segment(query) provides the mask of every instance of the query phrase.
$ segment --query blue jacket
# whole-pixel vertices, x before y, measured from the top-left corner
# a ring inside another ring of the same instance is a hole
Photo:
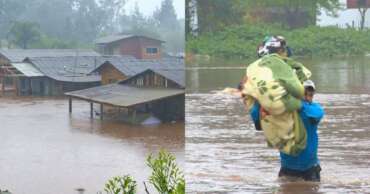
[[[288,155],[280,152],[281,164],[282,167],[294,170],[304,171],[319,163],[319,160],[317,156],[318,144],[318,139],[317,128],[320,121],[324,115],[323,108],[317,103],[310,103],[306,101],[302,101],[302,106],[300,110],[300,115],[307,131],[307,143],[306,147],[302,152],[295,156]],[[255,103],[250,112],[253,121],[257,130],[261,130],[259,122],[260,118],[259,112],[260,106],[258,103]]]

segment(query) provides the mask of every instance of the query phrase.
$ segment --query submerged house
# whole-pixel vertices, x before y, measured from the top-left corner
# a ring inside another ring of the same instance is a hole
[[[100,85],[100,75],[89,75],[88,73],[97,66],[97,57],[93,56],[81,56],[79,57],[49,57],[27,58],[24,60],[25,64],[28,64],[33,66],[43,74],[43,77],[33,78],[27,77],[27,76],[19,78],[19,86],[18,86],[20,95],[25,95],[29,94],[38,95],[49,95],[53,96],[62,95],[66,92],[83,89]]]
[[[72,99],[75,98],[84,100],[90,102],[90,117],[94,117],[94,103],[100,105],[99,115],[101,119],[106,115],[112,116],[116,119],[131,123],[145,123],[148,118],[154,117],[159,119],[164,122],[184,119],[185,93],[185,76],[184,63],[179,62],[173,63],[158,60],[160,61],[135,61],[131,63],[126,63],[125,67],[127,72],[137,70],[134,75],[124,80],[119,82],[91,88],[83,90],[65,93],[69,97],[70,107],[70,112],[72,112]],[[110,110],[114,109],[117,111],[108,113],[105,111],[105,107],[110,107]]]
[[[146,36],[132,35],[113,35],[100,38],[95,41],[96,45],[96,50],[103,55],[127,55],[132,56],[138,59],[160,59],[162,51],[162,44],[164,41],[152,38]]]
[[[104,56],[100,62],[101,65],[96,68],[91,74],[97,74],[101,75],[101,82],[103,85],[107,84],[116,83],[122,81],[131,77],[149,68],[154,69],[180,69],[184,67],[184,60],[177,58],[168,58],[156,60],[141,59],[137,59],[132,57],[122,56]]]
[[[83,70],[90,71],[95,68],[95,59],[101,55],[91,50],[67,49],[2,49],[0,52],[0,83],[1,94],[11,93],[15,95],[58,95],[75,88],[79,89],[98,85],[100,80],[99,76],[85,76]]]
[[[11,63],[8,68],[2,70],[6,70],[5,78],[12,78],[13,91],[15,95],[23,96],[27,95],[50,96],[62,95],[66,92],[70,91],[83,89],[100,85],[100,75],[89,75],[88,73],[97,66],[96,61],[97,61],[95,56],[87,57],[83,57],[42,57],[26,58],[23,62]]]

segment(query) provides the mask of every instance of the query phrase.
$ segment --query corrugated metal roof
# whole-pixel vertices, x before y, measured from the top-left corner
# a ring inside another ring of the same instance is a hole
[[[33,58],[34,57],[54,57],[75,56],[99,56],[101,55],[92,50],[88,49],[0,49],[0,54],[1,54],[5,57],[12,62],[22,62],[25,58],[29,57]]]
[[[149,37],[145,36],[141,36],[137,35],[125,34],[127,35],[111,35],[99,38],[96,40],[95,41],[96,44],[106,44],[114,42],[125,39],[135,37],[141,37],[154,40],[162,42],[164,42],[164,41]]]
[[[42,57],[28,58],[27,61],[31,63],[41,72],[47,76],[58,81],[73,82],[97,82],[101,80],[101,77],[98,75],[89,75],[88,73],[90,72],[98,66],[100,60],[99,57],[91,56],[80,56],[76,57]]]
[[[95,43],[100,44],[102,44],[114,42],[120,40],[122,40],[128,38],[134,37],[134,35],[109,35],[111,36],[107,36],[99,38],[95,41]]]
[[[156,73],[157,73],[168,79],[173,81],[183,87],[185,87],[185,70],[183,69],[150,69],[153,71]]]
[[[28,77],[38,77],[43,76],[45,75],[41,72],[31,64],[29,63],[12,63],[13,68],[14,67],[23,74]]]
[[[185,91],[181,89],[155,88],[144,88],[134,87],[126,85],[120,84],[112,84],[108,85],[100,86],[82,90],[65,93],[68,96],[76,97],[81,99],[88,100],[100,103],[109,104],[115,106],[125,107],[129,107],[134,105],[141,104],[173,96],[180,95],[185,93]]]
[[[184,87],[185,85],[185,65],[183,59],[175,58],[169,58],[157,60],[153,59],[149,60],[141,59],[131,58],[116,56],[108,56],[100,58],[102,66],[106,62],[108,62],[125,75],[128,76],[134,76],[147,70],[150,69],[159,74],[175,82]],[[99,70],[100,66],[93,71]]]

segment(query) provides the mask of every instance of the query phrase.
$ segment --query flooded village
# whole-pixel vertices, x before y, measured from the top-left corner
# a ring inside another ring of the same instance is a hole
[[[181,165],[184,158],[184,115],[185,85],[184,62],[181,57],[168,56],[162,49],[165,42],[151,37],[138,35],[112,35],[95,40],[96,50],[68,49],[0,49],[0,116],[1,120],[0,153],[0,166],[1,172],[0,183],[14,193],[77,193],[76,189],[81,188],[88,193],[95,193],[102,190],[106,181],[113,176],[124,174],[131,174],[141,182],[148,178],[149,171],[144,161],[149,154],[165,149],[174,154]],[[44,187],[51,184],[54,187]]]

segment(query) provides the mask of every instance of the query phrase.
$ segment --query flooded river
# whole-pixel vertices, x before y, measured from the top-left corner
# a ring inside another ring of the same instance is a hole
[[[316,83],[318,90],[315,100],[322,104],[326,112],[325,117],[319,127],[319,157],[322,169],[321,176],[322,182],[317,184],[306,182],[282,182],[276,178],[280,167],[279,155],[276,150],[268,148],[261,132],[255,131],[252,123],[240,100],[217,92],[225,87],[235,87],[244,72],[241,63],[230,63],[219,61],[212,61],[201,64],[192,63],[187,70],[186,123],[186,176],[188,193],[293,193],[370,193],[370,57],[360,59],[333,59],[329,60],[301,59],[313,73],[313,79]]]
[[[0,189],[7,189],[16,194],[69,194],[78,193],[75,189],[82,188],[86,189],[85,194],[95,194],[99,191],[103,191],[105,182],[112,176],[127,174],[134,176],[139,186],[139,193],[144,193],[142,182],[147,179],[150,170],[145,164],[145,160],[148,154],[163,148],[168,150],[176,156],[180,166],[184,168],[184,123],[166,124],[143,127],[128,125],[118,122],[100,121],[100,118],[89,120],[89,104],[83,101],[73,101],[73,115],[68,114],[68,100],[64,99],[30,98],[8,99],[0,98]]]

